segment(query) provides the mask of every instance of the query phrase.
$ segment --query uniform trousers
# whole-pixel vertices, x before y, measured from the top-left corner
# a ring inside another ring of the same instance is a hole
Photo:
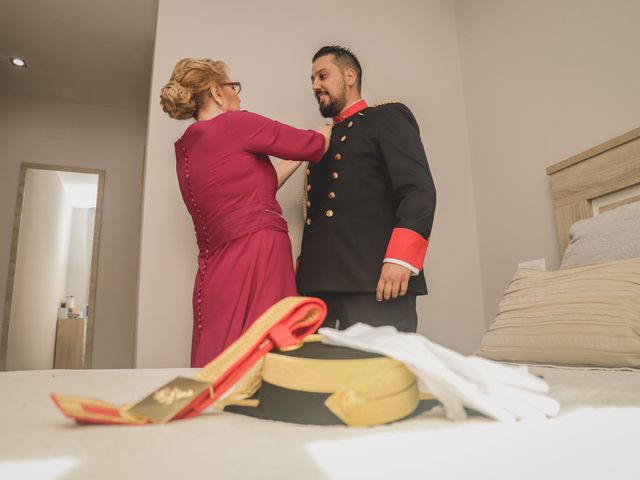
[[[343,330],[355,324],[360,322],[374,326],[392,325],[402,332],[416,332],[417,328],[416,295],[411,293],[379,302],[377,301],[375,292],[315,292],[307,295],[320,298],[327,304],[328,312],[323,326]]]

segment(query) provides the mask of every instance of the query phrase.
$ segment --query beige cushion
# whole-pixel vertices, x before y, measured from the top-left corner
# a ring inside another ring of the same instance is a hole
[[[496,360],[514,362],[576,366],[625,367],[640,368],[640,259],[632,259],[548,272],[528,269],[517,270],[499,306],[498,314],[483,339],[479,355]]]

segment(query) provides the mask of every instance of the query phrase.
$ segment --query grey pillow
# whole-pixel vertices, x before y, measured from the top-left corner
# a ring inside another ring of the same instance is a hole
[[[572,268],[599,263],[640,257],[640,202],[634,202],[620,207],[592,218],[578,221],[571,226],[569,242],[564,254],[560,269]]]

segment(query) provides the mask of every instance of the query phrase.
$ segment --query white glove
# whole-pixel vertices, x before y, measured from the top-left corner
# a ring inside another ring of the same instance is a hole
[[[508,366],[483,358],[463,355],[433,342],[419,334],[398,332],[393,326],[375,327],[359,323],[343,331],[323,327],[318,331],[324,338],[323,343],[381,354],[402,362],[417,378],[420,391],[427,392],[435,397],[443,404],[447,418],[457,421],[466,418],[465,406],[497,420],[504,421],[555,416],[559,410],[559,402],[546,395],[550,388],[543,380],[529,373],[525,366]]]

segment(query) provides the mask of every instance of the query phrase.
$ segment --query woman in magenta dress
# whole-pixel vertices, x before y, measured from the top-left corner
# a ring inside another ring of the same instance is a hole
[[[319,162],[327,148],[331,127],[322,127],[319,131],[298,129],[240,109],[240,82],[230,82],[227,66],[222,61],[183,59],[176,65],[171,78],[161,92],[161,103],[164,111],[176,119],[195,119],[175,144],[177,175],[182,197],[193,220],[199,252],[193,299],[194,323],[190,366],[199,368],[215,357],[234,341],[269,307],[284,297],[296,294],[291,248],[286,221],[275,195],[278,188],[295,170],[302,161]],[[274,170],[268,155],[294,161],[281,162]]]

